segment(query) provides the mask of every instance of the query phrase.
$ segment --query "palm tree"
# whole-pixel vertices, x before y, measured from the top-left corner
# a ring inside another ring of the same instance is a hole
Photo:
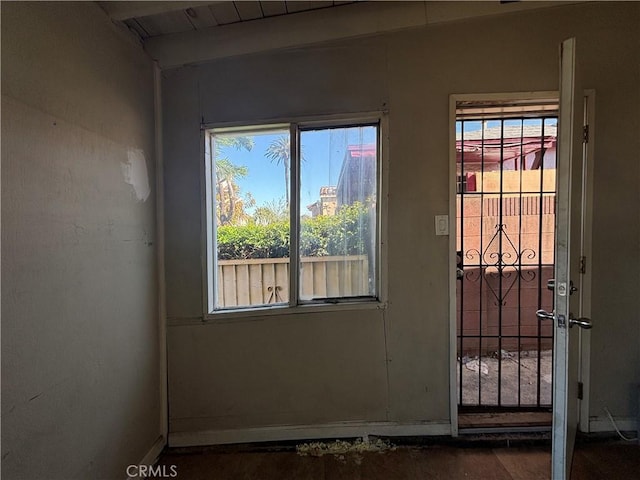
[[[237,215],[237,208],[242,200],[239,197],[239,189],[235,180],[244,177],[248,174],[248,170],[246,166],[241,166],[233,164],[229,159],[223,156],[222,149],[226,147],[233,147],[238,150],[244,149],[250,151],[253,146],[253,139],[250,137],[221,137],[215,138],[215,167],[217,202],[217,210],[216,214],[221,225],[227,225],[231,223]]]
[[[242,178],[248,174],[248,169],[244,166],[235,165],[228,159],[224,158],[216,162],[216,169],[217,211],[217,215],[221,225],[226,225],[231,223],[236,213],[236,208],[239,202],[238,194],[239,189],[235,181],[236,178]]]
[[[289,179],[290,157],[290,141],[288,135],[282,135],[271,142],[267,148],[265,156],[273,162],[275,161],[277,165],[283,164],[285,179],[285,197],[287,210],[289,207]]]
[[[270,224],[282,221],[287,221],[289,217],[289,212],[282,197],[279,199],[270,201],[265,203],[261,206],[256,208],[253,216],[254,222],[258,225],[270,225]]]

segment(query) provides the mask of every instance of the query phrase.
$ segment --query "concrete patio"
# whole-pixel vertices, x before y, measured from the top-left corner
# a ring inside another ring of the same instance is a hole
[[[479,357],[470,357],[466,356],[462,358],[462,369],[460,367],[460,358],[457,363],[458,381],[458,393],[460,384],[460,371],[462,370],[462,379],[463,384],[462,401],[462,406],[487,406],[498,405],[498,380],[500,372],[501,406],[518,406],[518,392],[520,392],[520,406],[538,406],[537,389],[538,375],[538,359],[540,362],[540,406],[551,405],[552,381],[552,350],[542,350],[538,358],[538,352],[534,350],[530,351],[508,351],[502,350],[501,360],[496,353],[492,355]]]

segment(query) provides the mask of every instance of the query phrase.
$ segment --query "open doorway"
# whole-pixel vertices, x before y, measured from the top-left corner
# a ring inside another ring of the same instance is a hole
[[[455,152],[456,180],[456,393],[459,428],[473,430],[488,428],[541,429],[551,425],[553,337],[553,325],[535,316],[538,309],[553,309],[553,295],[547,284],[554,276],[555,185],[558,108],[557,98],[545,98],[509,100],[457,101]]]

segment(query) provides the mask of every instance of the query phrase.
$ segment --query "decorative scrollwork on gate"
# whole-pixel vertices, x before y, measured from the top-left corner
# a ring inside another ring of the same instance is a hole
[[[494,235],[482,252],[474,248],[467,250],[460,259],[465,267],[476,267],[464,271],[464,280],[476,282],[483,276],[488,279],[493,279],[495,282],[486,282],[489,290],[495,299],[495,304],[505,306],[507,297],[519,279],[526,282],[534,281],[537,277],[536,270],[522,269],[522,260],[532,261],[536,258],[537,254],[533,249],[527,248],[519,251],[507,233],[505,224],[498,224]],[[492,283],[498,285],[497,289]]]

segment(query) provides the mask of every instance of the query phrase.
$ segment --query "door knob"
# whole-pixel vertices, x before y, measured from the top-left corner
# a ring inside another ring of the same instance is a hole
[[[592,320],[588,318],[580,317],[582,318],[575,319],[570,317],[569,320],[569,326],[571,327],[575,325],[579,326],[580,328],[587,329],[591,329],[593,326]]]

